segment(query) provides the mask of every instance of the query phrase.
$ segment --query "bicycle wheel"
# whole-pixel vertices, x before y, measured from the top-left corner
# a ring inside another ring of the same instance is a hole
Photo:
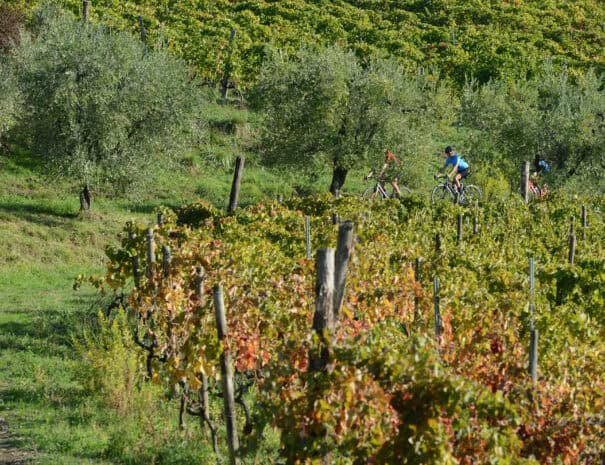
[[[404,186],[399,186],[400,191],[401,195],[407,195],[411,194],[411,190],[408,187]]]
[[[451,191],[447,189],[446,185],[437,185],[432,189],[431,196],[431,202],[435,204],[435,203],[439,203],[447,201],[448,202],[454,202],[455,199]]]
[[[482,193],[479,187],[473,185],[469,185],[464,187],[463,194],[459,200],[460,204],[465,205],[472,205],[478,203],[482,196]]]
[[[368,187],[366,190],[365,189],[361,195],[362,200],[363,199],[371,199],[376,198],[376,195],[374,195],[376,191],[373,187]]]

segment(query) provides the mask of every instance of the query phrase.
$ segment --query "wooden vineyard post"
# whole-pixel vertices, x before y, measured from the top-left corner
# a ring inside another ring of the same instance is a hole
[[[457,242],[459,245],[462,241],[463,233],[463,215],[461,212],[457,217]]]
[[[337,213],[333,213],[332,216],[332,224],[335,225],[339,224],[339,217]]]
[[[305,218],[305,233],[306,253],[306,257],[307,259],[311,259],[311,242],[310,223],[310,219],[307,215]]]
[[[229,349],[224,347],[220,357],[221,377],[223,392],[224,412],[226,423],[228,445],[231,465],[240,464],[237,457],[239,449],[239,442],[237,428],[237,419],[235,407],[234,391],[233,374],[230,362],[230,354]],[[213,290],[213,298],[215,310],[218,337],[219,341],[224,341],[227,337],[227,328],[222,286],[216,285]]]
[[[148,228],[146,232],[147,250],[147,273],[146,273],[148,277],[152,277],[154,273],[155,261],[155,254],[154,249],[155,249],[153,228]]]
[[[414,270],[414,278],[416,282],[420,284],[421,268],[421,258],[419,257],[415,259]],[[419,299],[417,295],[415,295],[414,300],[414,322],[416,322],[419,316]]]
[[[204,294],[204,284],[205,272],[203,266],[196,266],[195,287],[195,292],[199,302],[200,307],[204,306],[205,301]]]
[[[476,235],[478,234],[478,223],[479,225],[478,217],[476,214],[473,218],[473,234]]]
[[[521,194],[524,201],[526,204],[528,201],[528,196],[529,174],[529,165],[530,165],[529,161],[525,161],[522,166],[521,177]]]
[[[535,327],[530,330],[530,343],[529,366],[529,370],[533,384],[537,383],[537,377],[538,355],[538,331]]]
[[[89,12],[89,0],[83,0],[82,17],[83,22],[85,22],[88,20]]]
[[[438,255],[441,251],[441,247],[442,243],[441,235],[438,233],[435,238],[435,250]]]
[[[434,307],[435,327],[435,331],[438,343],[440,344],[441,340],[441,328],[440,305],[440,298],[439,294],[440,286],[438,277],[434,277]]]
[[[317,274],[317,278],[315,290],[316,294],[316,302],[313,323],[313,329],[318,335],[321,342],[321,347],[319,353],[315,352],[311,353],[309,359],[309,371],[321,371],[326,367],[329,357],[329,353],[326,338],[326,333],[331,334],[333,330],[334,326],[333,304],[334,300],[334,249],[328,248],[318,250],[316,260]]]
[[[337,246],[335,257],[335,274],[334,295],[333,312],[335,321],[338,321],[338,316],[344,300],[344,293],[348,268],[348,263],[353,244],[353,223],[350,221],[344,221],[339,227]]]
[[[533,256],[529,261],[530,295],[530,335],[529,358],[529,373],[534,384],[536,383],[537,379],[538,349],[538,331],[535,327],[535,282],[534,278],[535,274],[534,261]]]
[[[138,17],[138,20],[140,28],[140,37],[142,42],[145,43],[146,39],[146,33],[143,18],[140,14]]]
[[[140,273],[138,252],[137,254],[136,249],[131,259],[132,260],[133,276],[135,287],[138,288],[139,286]],[[128,221],[127,225],[128,229],[128,234],[129,246],[132,247],[134,240],[134,234],[132,230],[132,223]]]
[[[169,247],[163,244],[162,249],[162,266],[164,278],[168,276],[170,272],[171,256],[171,252]]]
[[[232,185],[228,210],[229,213],[233,213],[237,207],[244,165],[245,157],[238,156],[236,159],[234,175]]]
[[[581,214],[582,234],[582,240],[586,240],[587,219],[587,211],[586,206],[582,206],[581,209]]]
[[[160,229],[163,225],[163,214],[162,212],[158,212],[157,215],[157,224]]]
[[[575,225],[575,217],[572,216],[571,219],[570,233],[569,240],[569,246],[568,263],[573,266],[574,265],[575,255],[576,244]]]

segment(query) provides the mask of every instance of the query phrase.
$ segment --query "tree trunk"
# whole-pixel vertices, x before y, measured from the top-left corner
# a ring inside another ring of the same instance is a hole
[[[90,210],[92,202],[92,196],[88,184],[86,184],[80,193],[80,211],[89,210]]]
[[[348,173],[348,170],[335,164],[333,171],[332,182],[331,181],[330,191],[333,195],[337,196],[340,194]]]

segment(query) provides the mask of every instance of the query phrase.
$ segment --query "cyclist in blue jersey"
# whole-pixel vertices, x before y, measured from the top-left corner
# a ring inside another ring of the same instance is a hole
[[[452,167],[451,171],[447,174],[448,178],[452,179],[452,185],[458,193],[460,185],[460,180],[466,178],[469,174],[470,165],[456,152],[452,146],[446,146],[444,153],[445,162],[440,172],[447,170],[448,166]]]

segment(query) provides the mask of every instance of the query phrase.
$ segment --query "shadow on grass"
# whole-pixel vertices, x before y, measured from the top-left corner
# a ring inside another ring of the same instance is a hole
[[[13,213],[21,219],[31,222],[46,226],[56,226],[63,223],[52,217],[56,217],[64,219],[74,219],[79,216],[79,212],[71,212],[67,211],[63,208],[54,208],[48,205],[36,203],[33,201],[26,203],[18,203],[0,202],[0,211],[3,211]]]
[[[32,319],[30,312],[23,311],[11,312],[1,312],[5,314],[10,313],[24,315],[25,321],[8,321],[0,323],[0,350],[27,351],[39,356],[57,356],[69,358],[73,355],[72,337],[77,336],[83,328],[92,327],[97,318],[98,311],[106,307],[106,299],[93,301],[89,300],[85,302],[81,299],[75,297],[74,300],[81,304],[81,310],[73,311],[63,311],[54,309],[38,310]]]

